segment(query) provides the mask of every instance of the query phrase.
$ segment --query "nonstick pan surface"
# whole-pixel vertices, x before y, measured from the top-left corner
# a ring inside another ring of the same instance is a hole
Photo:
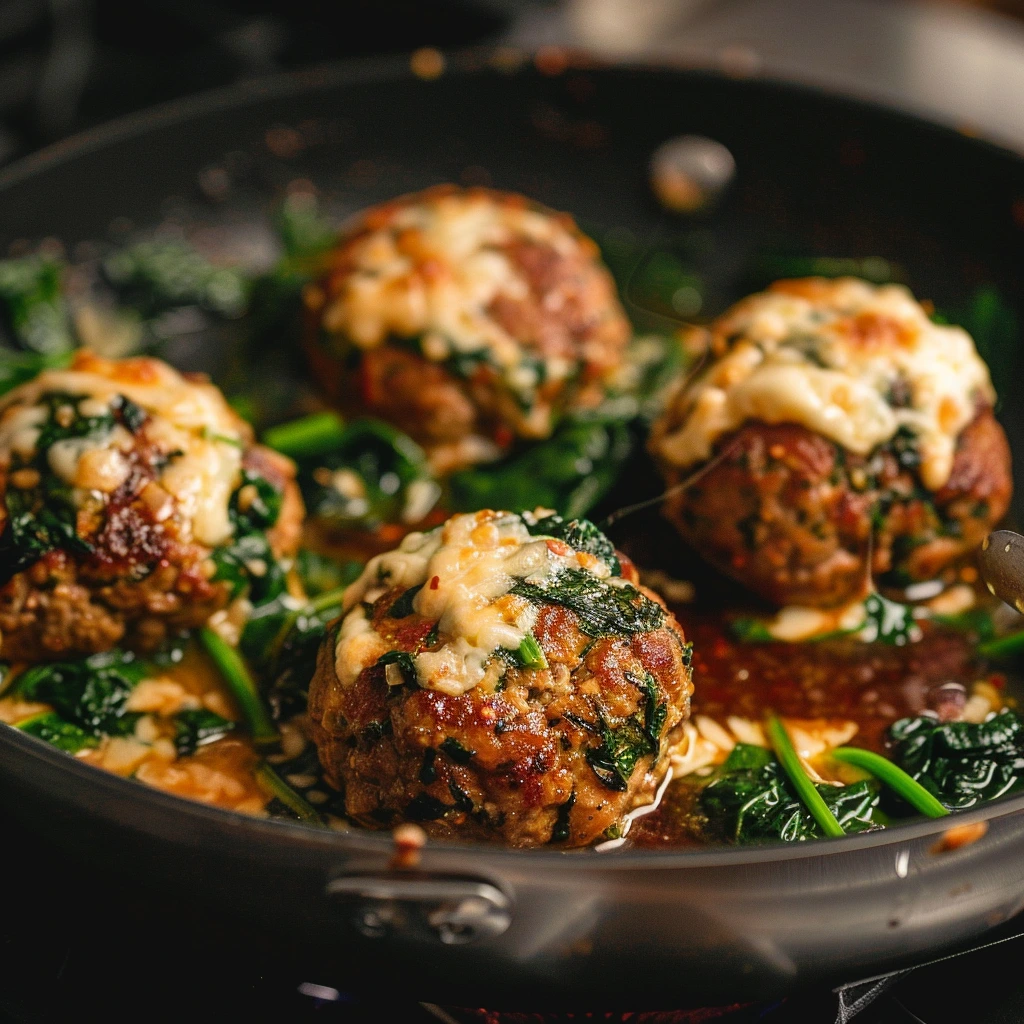
[[[52,236],[69,248],[155,226],[218,230],[260,251],[271,212],[289,191],[312,181],[335,218],[393,195],[449,180],[525,192],[644,254],[675,246],[703,281],[704,317],[761,283],[751,277],[763,253],[889,260],[916,292],[951,310],[962,308],[979,286],[995,286],[1019,314],[1024,226],[1024,165],[1014,154],[905,116],[782,84],[663,69],[572,65],[544,75],[527,62],[514,67],[475,56],[460,58],[437,81],[420,81],[396,66],[363,65],[248,86],[140,115],[57,146],[0,174],[0,251]],[[977,841],[954,852],[932,853],[942,826],[926,822],[847,839],[760,849],[566,854],[429,845],[419,874],[390,872],[388,836],[356,832],[337,834],[243,817],[188,803],[86,767],[9,729],[0,733],[0,799],[30,827],[165,893],[179,891],[278,933],[282,944],[370,984],[396,978],[420,999],[524,1005],[547,1001],[638,1006],[709,1003],[780,994],[799,984],[866,973],[919,958],[984,931],[1024,907],[1024,798],[1003,801],[957,819],[989,826]],[[681,223],[658,210],[646,185],[650,153],[663,140],[682,133],[707,134],[728,146],[737,161],[737,179],[720,210],[699,222]],[[1024,404],[1016,400],[1017,350],[1008,343],[988,355],[1004,403],[1000,413],[1016,453],[1024,452]],[[184,368],[223,373],[230,358],[215,336],[186,337],[168,356]],[[641,324],[664,327],[672,315],[626,279],[624,302]],[[629,477],[612,499],[627,505],[645,486]],[[652,520],[640,519],[633,540],[642,548]]]

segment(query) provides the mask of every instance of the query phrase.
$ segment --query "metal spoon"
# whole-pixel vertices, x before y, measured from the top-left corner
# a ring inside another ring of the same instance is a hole
[[[994,595],[1024,614],[1024,536],[1013,531],[1001,530],[989,535],[981,545],[978,559],[979,569],[989,591]]]

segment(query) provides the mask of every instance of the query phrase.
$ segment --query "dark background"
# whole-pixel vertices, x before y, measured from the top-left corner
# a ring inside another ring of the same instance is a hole
[[[108,119],[167,100],[265,74],[298,69],[350,57],[410,52],[421,47],[453,48],[497,42],[527,22],[538,23],[565,0],[210,0],[0,0],[0,164],[50,142]],[[958,2],[1024,18],[1024,0],[932,0],[937,4]],[[731,0],[667,0],[678,3],[680,11],[728,7]],[[629,18],[628,4],[617,16]],[[635,0],[641,5],[665,0]]]
[[[407,52],[423,46],[456,47],[498,39],[517,5],[457,0],[312,0],[300,3],[269,0],[0,0],[0,162],[6,162],[42,145],[102,121],[164,101],[265,74],[307,67],[348,57]]]
[[[421,47],[453,48],[498,43],[525,13],[554,6],[554,0],[258,0],[147,0],[0,0],[0,163],[5,163],[76,131],[156,103],[267,74],[309,67],[345,58],[410,52]],[[0,910],[0,1024],[101,1019],[112,1021],[210,1020],[364,1022],[443,1020],[402,992],[399,978],[393,992],[320,1001],[299,992],[301,983],[319,981],[315,965],[283,959],[264,935],[237,932],[203,916],[202,907],[164,907],[154,916],[152,903],[115,877],[69,868],[66,858],[8,827],[1,829],[0,860],[8,891]],[[1024,940],[917,971],[892,988],[856,1019],[864,1024],[1024,1022],[1019,969]],[[749,1008],[725,1020],[831,1024],[836,1014],[836,996],[812,991],[783,1005]],[[996,0],[980,5],[1020,15],[1022,0]],[[449,1019],[485,1021],[486,1016],[448,1009]]]

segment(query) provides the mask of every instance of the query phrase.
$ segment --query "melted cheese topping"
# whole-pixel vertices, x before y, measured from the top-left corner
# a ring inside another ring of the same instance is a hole
[[[542,381],[536,364],[524,360],[523,346],[490,315],[490,306],[501,297],[518,301],[528,297],[530,286],[508,255],[505,248],[519,239],[543,244],[565,255],[585,250],[587,258],[594,258],[592,242],[576,233],[566,221],[531,208],[524,202],[501,200],[480,191],[424,197],[421,201],[396,204],[371,214],[383,225],[357,239],[346,251],[349,260],[340,292],[325,308],[323,322],[328,331],[345,336],[363,350],[382,345],[389,337],[420,338],[424,357],[439,363],[455,355],[483,354],[499,370],[510,389],[529,400]],[[562,381],[576,371],[575,363],[553,355],[544,359],[543,381]]]
[[[491,660],[498,648],[517,649],[536,621],[537,607],[532,603],[509,592],[518,580],[537,582],[566,568],[582,568],[603,580],[611,574],[607,566],[589,554],[576,552],[566,544],[531,535],[519,516],[486,511],[455,516],[443,526],[430,532],[409,534],[397,550],[373,557],[359,579],[346,590],[344,604],[345,617],[340,628],[336,650],[336,675],[343,685],[352,685],[364,669],[373,665],[390,647],[373,629],[364,607],[392,588],[422,586],[412,602],[415,613],[437,622],[440,632],[451,638],[437,650],[413,656],[418,685],[456,696],[502,673],[502,666]]]
[[[978,355],[971,337],[961,328],[935,324],[905,287],[893,285],[877,287],[853,278],[835,280],[813,279],[779,282],[768,291],[741,301],[712,326],[714,362],[676,398],[675,421],[681,425],[658,440],[660,454],[680,469],[708,460],[717,439],[750,421],[800,424],[859,455],[866,455],[907,427],[918,438],[921,481],[931,490],[939,490],[949,479],[959,433],[975,416],[979,403],[992,405],[995,397],[987,367]]]
[[[96,418],[110,412],[113,401],[123,395],[151,415],[146,425],[147,438],[166,453],[181,452],[169,460],[159,479],[160,486],[175,498],[186,534],[201,544],[213,547],[226,541],[233,531],[228,512],[230,495],[240,482],[242,447],[246,440],[245,427],[227,404],[219,390],[211,384],[188,381],[167,364],[148,358],[108,361],[82,351],[68,370],[47,370],[0,400],[0,461],[9,465],[15,453],[23,459],[32,455],[49,411],[40,404],[46,395],[56,393],[88,397],[78,405],[81,414]],[[82,437],[58,441],[47,452],[47,464],[60,479],[81,492],[110,493],[123,483],[130,471],[126,457],[134,442],[131,434],[120,425]]]

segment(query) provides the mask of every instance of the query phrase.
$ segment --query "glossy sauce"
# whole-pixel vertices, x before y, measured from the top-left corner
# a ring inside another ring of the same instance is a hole
[[[842,718],[856,722],[858,731],[850,743],[884,753],[884,732],[898,718],[917,715],[933,705],[929,698],[943,683],[958,682],[968,688],[979,678],[1005,687],[1005,679],[982,671],[975,658],[970,636],[952,631],[927,626],[921,641],[901,647],[841,640],[799,644],[739,642],[731,637],[725,615],[696,616],[679,608],[678,614],[694,647],[692,713],[721,721],[731,714],[760,722],[769,711],[791,718]],[[698,837],[697,787],[674,780],[658,810],[638,819],[629,834],[630,845],[646,847],[704,845]]]

